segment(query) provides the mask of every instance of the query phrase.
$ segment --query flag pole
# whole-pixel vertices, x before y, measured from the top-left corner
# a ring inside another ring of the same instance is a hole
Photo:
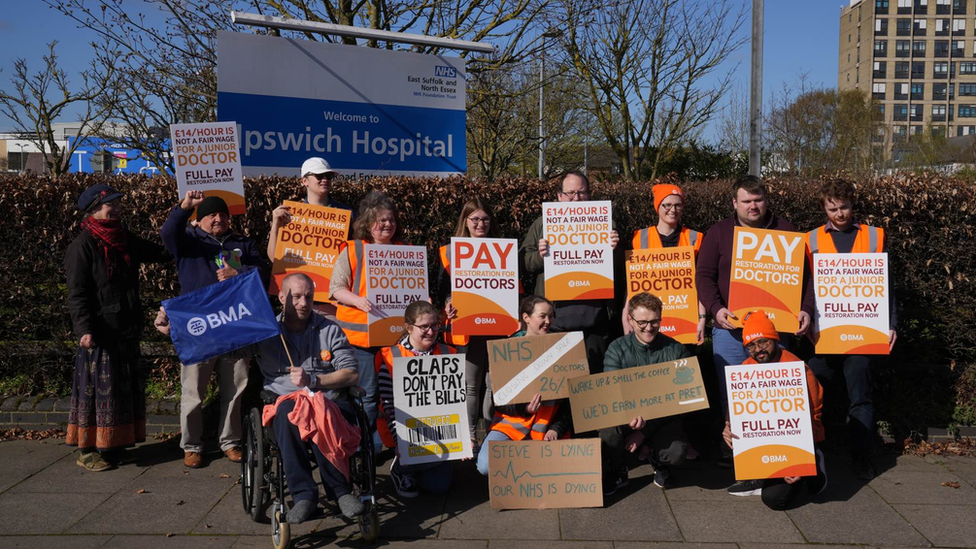
[[[289,350],[283,336],[283,333],[279,332],[279,336],[288,359],[291,368],[295,367]]]

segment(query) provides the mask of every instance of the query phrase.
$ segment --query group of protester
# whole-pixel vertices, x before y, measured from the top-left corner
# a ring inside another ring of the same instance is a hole
[[[185,466],[204,467],[202,401],[214,371],[219,384],[219,447],[230,461],[241,461],[241,403],[252,359],[259,365],[265,390],[281,396],[272,412],[286,477],[294,502],[286,520],[300,524],[315,512],[318,492],[298,426],[281,418],[307,413],[305,405],[285,397],[306,388],[328,401],[333,428],[342,433],[354,422],[354,410],[346,397],[351,387],[362,386],[364,407],[379,443],[397,448],[392,381],[395,357],[465,353],[466,403],[478,471],[488,475],[488,442],[496,440],[552,440],[573,436],[599,436],[604,452],[604,493],[610,495],[628,482],[627,462],[647,461],[654,467],[654,484],[667,487],[672,467],[699,454],[689,443],[681,416],[646,421],[638,415],[627,424],[590,434],[573,432],[569,400],[543,401],[538,393],[528,404],[493,406],[486,337],[455,335],[451,321],[458,315],[450,300],[450,247],[440,248],[442,271],[436,302],[414,302],[406,309],[403,339],[391,347],[369,346],[366,315],[375,305],[367,299],[363,254],[365,244],[403,244],[403,225],[396,205],[381,192],[368,193],[354,213],[351,234],[336,261],[328,291],[330,303],[314,303],[315,287],[310,277],[293,272],[280,283],[280,337],[182,368],[181,423]],[[173,208],[161,231],[163,247],[135,236],[122,225],[122,194],[106,185],[94,185],[78,197],[82,231],[66,251],[68,305],[78,344],[67,443],[80,449],[78,464],[91,472],[116,468],[124,448],[145,440],[144,378],[139,366],[139,340],[143,315],[138,294],[140,265],[176,260],[182,294],[257,269],[267,284],[278,231],[289,223],[292,213],[285,205],[273,211],[270,239],[263,253],[256,242],[234,231],[230,212],[223,199],[192,190]],[[731,186],[732,215],[700,233],[682,225],[686,197],[678,186],[663,184],[652,188],[658,224],[633,232],[632,248],[694,247],[699,301],[698,344],[704,343],[707,316],[714,318],[711,339],[717,380],[724,380],[724,366],[799,360],[789,349],[799,337],[810,336],[815,306],[810,267],[805,270],[803,301],[797,334],[779,334],[763,310],[752,311],[737,328],[728,303],[735,226],[795,231],[793,224],[770,213],[762,180],[746,175]],[[524,297],[518,313],[522,328],[512,337],[582,331],[590,373],[638,367],[692,356],[698,346],[681,344],[660,331],[663,305],[658,297],[644,292],[623,300],[551,301],[545,298],[543,266],[551,245],[544,239],[541,215],[530,227],[519,248],[519,269],[536,277],[534,292]],[[875,475],[869,457],[874,430],[870,356],[816,356],[808,362],[807,377],[815,442],[823,441],[821,382],[841,373],[847,380],[853,469],[865,480]],[[859,223],[853,213],[855,188],[844,180],[825,183],[820,198],[828,222],[807,234],[811,253],[885,252],[884,230]],[[347,449],[311,444],[327,492],[350,518],[362,512],[362,504],[349,491]],[[818,476],[739,482],[729,488],[731,495],[760,495],[768,506],[779,509],[791,502],[802,484],[817,494],[826,484],[822,452],[817,451]],[[394,456],[390,474],[399,496],[413,497],[423,490],[442,494],[450,488],[455,462],[407,466]],[[300,169],[307,204],[349,209],[329,196],[335,173],[322,158],[310,158]],[[479,238],[500,236],[491,207],[483,197],[472,197],[462,208],[453,236]],[[590,200],[590,183],[584,174],[570,171],[559,180],[555,199],[566,202]],[[725,416],[719,465],[730,466],[734,439],[729,426],[724,382],[719,384],[718,417]],[[610,240],[617,265],[623,263],[619,234],[613,229]],[[168,334],[168,318],[161,308],[154,324]],[[480,416],[489,421],[485,440],[477,440]],[[892,313],[890,345],[896,338]]]

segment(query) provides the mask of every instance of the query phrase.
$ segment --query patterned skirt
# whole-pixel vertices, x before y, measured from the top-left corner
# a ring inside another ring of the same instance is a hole
[[[139,365],[140,351],[138,340],[132,339],[89,350],[79,347],[75,365],[66,444],[78,447],[84,451],[107,450],[126,447],[146,440],[146,413],[145,382]]]

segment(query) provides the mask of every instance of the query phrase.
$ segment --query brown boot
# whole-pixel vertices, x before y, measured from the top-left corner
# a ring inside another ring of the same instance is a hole
[[[224,451],[225,456],[232,462],[236,463],[240,463],[242,460],[242,452],[239,447],[234,447]]]
[[[187,451],[184,454],[184,466],[191,468],[199,468],[203,467],[203,461],[201,453],[197,452]]]

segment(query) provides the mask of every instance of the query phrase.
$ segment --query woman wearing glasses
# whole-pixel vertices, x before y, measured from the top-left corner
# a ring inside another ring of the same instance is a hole
[[[364,273],[364,244],[402,244],[403,227],[398,223],[397,211],[392,201],[381,192],[373,191],[360,201],[358,215],[352,226],[353,239],[343,246],[336,260],[330,283],[329,299],[337,302],[336,323],[342,328],[354,350],[358,363],[360,385],[365,390],[364,407],[371,424],[376,421],[377,413],[376,393],[377,389],[374,367],[374,358],[378,347],[370,347],[368,339],[368,313],[374,305],[367,299],[366,280]]]
[[[393,386],[394,359],[404,357],[452,354],[456,352],[454,347],[436,342],[441,324],[435,307],[426,301],[417,301],[408,306],[404,315],[406,333],[396,346],[382,348],[375,357],[375,370],[378,381],[380,399],[379,408],[381,412],[377,420],[377,430],[385,446],[397,449],[397,443]],[[453,462],[439,462],[408,466],[400,464],[399,450],[391,466],[391,478],[398,494],[405,498],[418,497],[420,489],[437,494],[447,493],[453,478]]]
[[[658,215],[658,222],[656,226],[651,226],[635,231],[632,243],[633,249],[648,249],[693,246],[696,258],[703,239],[704,234],[681,225],[681,220],[685,205],[685,195],[678,186],[669,184],[657,184],[652,189],[655,209]],[[706,316],[706,309],[699,303],[699,319],[697,329],[698,345],[704,344],[704,332]],[[628,321],[629,307],[625,307],[621,319],[625,335],[631,333],[632,329]]]
[[[482,336],[468,336],[453,334],[451,321],[457,316],[457,310],[452,306],[451,289],[451,269],[450,244],[440,247],[440,259],[443,268],[440,275],[438,284],[440,299],[444,304],[444,313],[445,323],[443,338],[445,342],[458,348],[458,352],[466,353],[466,364],[465,377],[466,383],[465,394],[469,423],[469,434],[474,446],[477,446],[476,427],[479,419],[487,369],[487,360],[486,341],[493,338]],[[501,238],[497,224],[492,222],[492,208],[479,197],[474,197],[463,205],[453,236],[464,238]],[[485,417],[491,417],[486,412]]]
[[[560,399],[544,402],[538,392],[528,404],[517,404],[495,407],[491,428],[477,456],[477,468],[481,474],[487,476],[489,472],[489,441],[525,440],[525,439],[550,441],[568,436],[572,429],[572,420],[568,399]],[[555,312],[552,302],[538,295],[528,295],[520,304],[519,314],[524,328],[511,337],[534,336],[549,334]]]

